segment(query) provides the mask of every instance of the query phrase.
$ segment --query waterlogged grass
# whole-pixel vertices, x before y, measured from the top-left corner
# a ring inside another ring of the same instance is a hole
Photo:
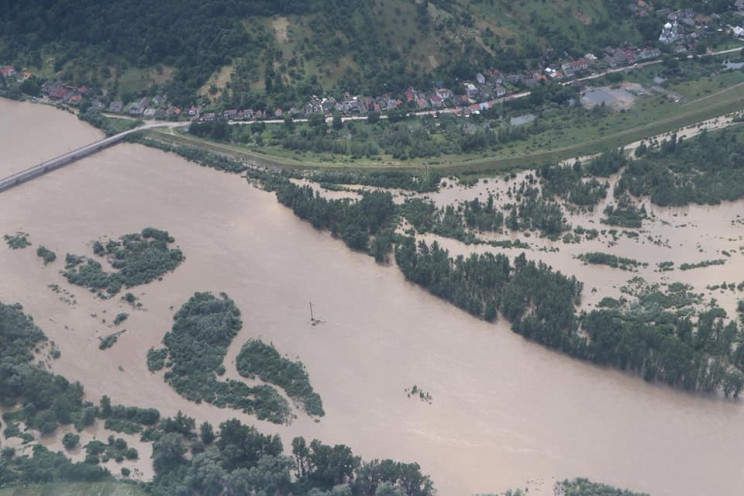
[[[146,496],[145,491],[136,485],[123,483],[111,482],[105,482],[101,483],[63,483],[13,488],[0,489],[0,496]]]

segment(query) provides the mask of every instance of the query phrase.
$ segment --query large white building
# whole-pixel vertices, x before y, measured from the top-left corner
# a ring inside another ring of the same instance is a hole
[[[676,41],[679,37],[678,26],[676,18],[673,23],[668,22],[663,26],[662,31],[659,37],[659,41],[663,43],[670,44]]]

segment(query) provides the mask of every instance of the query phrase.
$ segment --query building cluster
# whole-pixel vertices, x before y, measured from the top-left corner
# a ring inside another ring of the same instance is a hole
[[[656,15],[666,21],[661,30],[659,37],[659,42],[673,47],[673,51],[678,53],[686,51],[697,43],[703,37],[708,33],[709,28],[709,24],[712,20],[712,16],[697,15],[692,9],[683,9],[675,11],[666,8],[656,11]],[[713,16],[719,17],[715,13]]]
[[[134,117],[138,117],[163,120],[168,119],[176,119],[180,117],[183,112],[181,108],[167,102],[167,95],[160,95],[152,97],[144,97],[138,100],[126,104],[122,101],[114,101],[109,103],[108,111],[112,113],[123,114],[127,114]],[[189,114],[193,117],[196,116],[196,109],[193,114]]]
[[[87,96],[88,92],[87,87],[83,86],[78,87],[65,84],[59,81],[48,81],[42,84],[41,89],[42,94],[48,97],[50,100],[72,104],[79,104]]]
[[[13,78],[19,83],[21,83],[33,77],[33,74],[27,70],[17,71],[15,67],[11,65],[6,65],[1,67],[0,68],[0,73],[6,81]]]
[[[520,73],[503,74],[497,69],[481,70],[472,80],[460,82],[454,87],[448,88],[443,84],[436,84],[431,89],[423,91],[412,87],[400,95],[388,94],[375,97],[346,94],[331,96],[314,96],[302,105],[285,109],[228,109],[220,112],[206,111],[201,107],[182,108],[168,101],[167,95],[140,98],[134,102],[112,101],[107,107],[95,100],[91,102],[95,107],[114,113],[149,119],[186,119],[210,121],[222,118],[232,121],[247,121],[265,119],[281,119],[287,116],[304,117],[314,114],[364,115],[371,112],[412,111],[437,111],[441,109],[452,109],[459,114],[475,113],[487,109],[518,91],[527,90],[552,80],[568,83],[605,70],[631,65],[660,57],[662,52],[658,47],[637,48],[625,47],[607,47],[600,51]],[[721,19],[718,14],[700,15],[689,9],[672,10],[667,8],[655,10],[652,5],[644,0],[636,0],[629,5],[632,16],[655,16],[660,24],[659,47],[669,47],[669,52],[680,53],[694,47],[696,42],[708,32],[711,21]],[[59,81],[49,81],[42,84],[41,93],[53,101],[76,104],[87,97],[88,88],[71,86]],[[5,81],[16,80],[20,83],[34,76],[28,71],[19,71],[11,65],[0,66],[0,71]],[[734,0],[733,14],[744,19],[744,0]],[[744,38],[744,27],[728,26],[734,36]]]

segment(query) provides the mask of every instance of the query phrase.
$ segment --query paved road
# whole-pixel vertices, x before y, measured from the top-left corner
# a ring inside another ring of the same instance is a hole
[[[130,134],[143,130],[162,127],[182,127],[188,125],[188,123],[159,122],[152,122],[98,141],[69,152],[4,178],[0,179],[0,192],[9,189],[41,176],[47,173],[65,166],[117,143]]]

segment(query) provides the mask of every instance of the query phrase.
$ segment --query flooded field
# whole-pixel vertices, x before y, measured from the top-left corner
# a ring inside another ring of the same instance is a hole
[[[529,485],[529,494],[551,494],[555,479],[580,476],[661,496],[713,494],[737,495],[744,486],[742,446],[744,442],[744,404],[682,393],[617,372],[581,363],[519,338],[503,320],[494,325],[479,321],[406,282],[396,268],[377,265],[370,257],[349,251],[342,243],[300,221],[271,195],[253,188],[244,179],[194,165],[174,156],[136,145],[122,144],[54,173],[0,194],[0,233],[27,231],[34,246],[21,251],[0,246],[0,301],[21,303],[61,350],[61,358],[51,362],[53,371],[82,382],[91,402],[106,393],[117,403],[158,408],[164,416],[181,411],[216,424],[234,416],[282,437],[286,447],[295,435],[350,445],[358,456],[420,462],[443,496],[493,492]],[[227,354],[226,369],[234,369],[234,358],[247,338],[260,337],[306,365],[313,386],[323,399],[326,416],[317,424],[301,413],[290,426],[275,426],[236,412],[187,402],[162,381],[162,373],[150,374],[144,361],[148,348],[157,347],[171,326],[173,313],[196,291],[226,292],[241,309],[244,326]],[[143,310],[133,311],[118,298],[103,301],[79,287],[69,286],[60,273],[65,253],[90,254],[92,240],[138,231],[147,226],[169,230],[187,259],[175,272],[132,292],[142,300]],[[712,208],[654,209],[653,231],[636,239],[621,237],[614,249],[626,256],[649,262],[648,279],[670,275],[653,272],[654,262],[671,259],[691,263],[739,246],[742,225],[732,224],[743,203]],[[593,302],[592,286],[605,296],[635,274],[583,265],[571,255],[601,246],[557,244],[559,252],[537,251],[552,242],[531,237],[529,257],[540,258],[585,281],[586,304]],[[696,286],[741,274],[743,255],[737,251],[726,265],[672,274]],[[122,327],[128,329],[111,349],[98,350],[99,338],[113,332],[109,322],[121,310],[132,313]],[[84,136],[91,128],[45,107],[44,122]],[[471,189],[446,188],[436,200],[477,195],[498,184],[492,180]],[[21,113],[17,104],[0,100],[0,129],[8,129],[7,116]],[[57,252],[58,260],[45,267],[34,251],[40,243]],[[416,385],[432,394],[431,404],[406,396],[405,389]],[[32,146],[14,151],[17,162],[35,162],[39,149]],[[322,325],[310,327],[308,305],[311,300]],[[67,146],[65,135],[51,133],[60,152]],[[666,239],[667,247],[642,240],[648,234]],[[41,131],[38,122],[24,128],[29,137]],[[55,283],[75,297],[53,292],[50,285]],[[18,139],[0,133],[2,147]],[[469,251],[473,248],[451,242],[451,250]],[[570,220],[590,227],[593,217]],[[38,111],[28,103],[22,110]]]

